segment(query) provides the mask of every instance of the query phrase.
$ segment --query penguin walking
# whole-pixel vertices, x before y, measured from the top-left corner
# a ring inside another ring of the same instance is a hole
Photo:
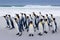
[[[52,25],[52,33],[58,32],[57,31],[57,24],[55,20],[55,19],[54,17],[51,23]]]
[[[18,32],[19,33],[15,34],[21,36],[22,34],[23,25],[21,24],[23,24],[21,18],[20,19],[19,14],[16,14],[17,18],[18,29],[17,27]]]
[[[17,18],[13,18],[12,21],[13,19],[14,26],[18,33],[15,35],[19,35],[19,28],[17,22]]]
[[[42,23],[43,19],[40,19],[38,23],[38,26],[39,30],[37,31],[39,31],[38,35],[42,36],[43,34],[43,27]]]
[[[32,21],[30,21],[29,26],[29,36],[34,36],[34,25]]]

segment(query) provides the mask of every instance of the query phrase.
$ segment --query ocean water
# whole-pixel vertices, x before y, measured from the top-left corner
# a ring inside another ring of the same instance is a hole
[[[10,14],[11,16],[15,16],[15,14],[26,13],[28,15],[33,13],[31,12],[35,12],[35,14],[39,15],[39,13],[40,11],[43,15],[48,14],[53,14],[55,16],[60,16],[60,6],[49,6],[51,5],[46,6],[36,5],[31,5],[19,6],[8,6],[4,5],[6,6],[1,6],[0,9],[0,16],[5,16],[3,15]]]

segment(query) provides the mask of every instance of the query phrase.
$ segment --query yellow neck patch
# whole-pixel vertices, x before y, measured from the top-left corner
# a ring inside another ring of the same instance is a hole
[[[47,21],[44,23],[48,24]]]
[[[33,27],[33,24],[30,24],[30,27]]]
[[[42,22],[39,22],[39,25],[42,26]]]

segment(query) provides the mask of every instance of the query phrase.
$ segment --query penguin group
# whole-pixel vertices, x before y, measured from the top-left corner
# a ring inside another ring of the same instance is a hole
[[[5,19],[7,24],[7,28],[11,29],[9,30],[16,28],[16,29],[18,33],[15,35],[22,36],[24,31],[26,30],[27,33],[28,31],[29,36],[34,36],[34,34],[37,30],[38,31],[37,34],[41,36],[45,33],[47,34],[50,30],[51,29],[52,29],[52,33],[58,32],[57,31],[57,27],[56,18],[52,15],[54,14],[50,14],[50,16],[47,15],[49,14],[43,15],[42,15],[40,11],[38,16],[37,14],[36,16],[35,12],[31,12],[33,13],[28,15],[24,13],[20,13],[20,16],[19,14],[15,14],[15,17],[11,17],[11,15],[7,14],[4,16],[3,16]]]

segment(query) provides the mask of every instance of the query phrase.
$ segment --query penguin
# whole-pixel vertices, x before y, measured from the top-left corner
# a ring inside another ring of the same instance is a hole
[[[51,23],[52,23],[52,33],[58,32],[57,31],[57,24],[55,20],[55,19],[54,17]]]
[[[24,15],[24,26],[26,30],[27,28],[27,17],[25,13]]]
[[[33,18],[31,14],[29,14],[28,18],[29,16],[29,22],[34,20],[33,19]]]
[[[38,23],[38,26],[39,30],[37,31],[39,31],[38,35],[42,36],[43,34],[43,27],[42,23],[43,19],[40,19]]]
[[[51,25],[50,26],[51,20],[48,15],[47,13],[46,16],[48,23],[49,28]]]
[[[29,16],[27,16],[26,25],[27,23],[26,28],[28,33],[29,29],[28,30],[29,26],[28,26],[30,21]]]
[[[17,22],[17,18],[13,18],[12,21],[13,19],[14,26],[18,33],[15,35],[19,35],[19,28]]]
[[[46,18],[48,22],[49,30],[51,30],[50,27],[52,26],[51,23],[51,18],[47,15],[49,14],[46,14]]]
[[[44,19],[44,33],[48,34],[47,33],[49,32],[49,28],[47,19]]]
[[[7,24],[9,29],[13,28],[12,27],[10,17],[10,15],[6,15]]]
[[[36,27],[35,21],[36,19],[36,14],[33,12],[32,18],[33,20],[34,27]]]
[[[5,18],[6,20],[6,16],[2,16]]]
[[[23,32],[24,30],[24,20],[23,13],[21,13],[21,18],[20,19],[22,27]]]
[[[12,27],[10,29],[16,28],[14,26],[13,20],[13,16],[12,18],[11,15],[9,15]]]
[[[34,36],[34,25],[32,21],[30,21],[29,26],[29,36]]]
[[[10,28],[8,19],[8,15],[6,13],[6,17],[5,17],[7,25],[7,28]]]
[[[43,19],[42,17],[43,20],[42,23],[43,27],[43,31],[44,29],[44,22],[45,16],[42,15]]]
[[[39,16],[36,16],[36,23],[35,24],[38,31],[38,28]]]
[[[18,22],[17,20],[18,28],[19,31],[16,35],[22,36],[23,26],[22,20],[19,16],[19,14],[16,14],[17,18]]]
[[[39,12],[39,19],[43,19],[43,14],[42,16],[41,12]]]
[[[35,33],[37,28],[36,25],[36,15],[33,11],[32,19],[34,26],[34,31]]]

